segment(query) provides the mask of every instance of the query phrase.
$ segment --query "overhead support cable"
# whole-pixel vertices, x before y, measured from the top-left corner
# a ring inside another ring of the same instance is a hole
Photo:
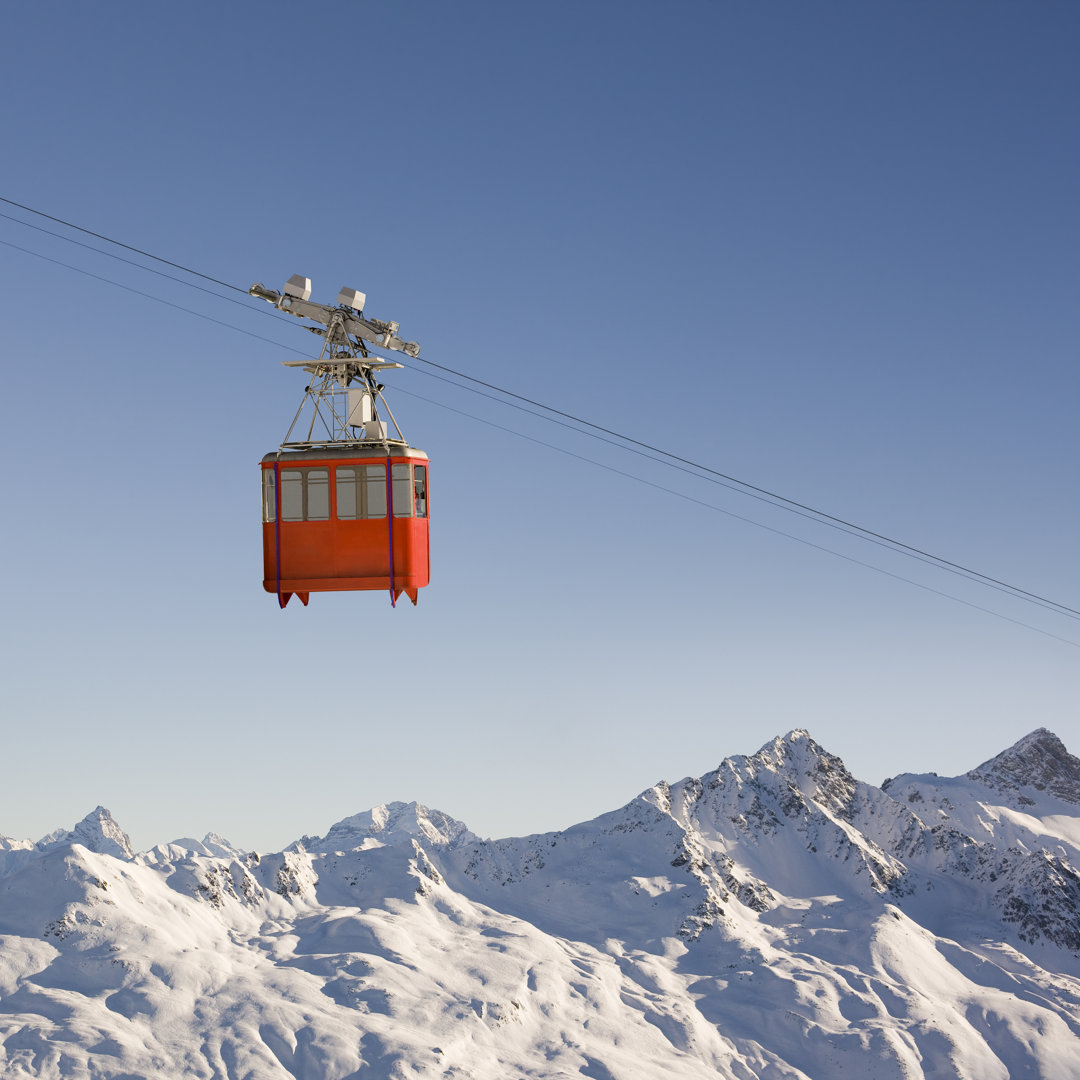
[[[227,301],[248,310],[252,310],[249,302],[223,295],[219,292],[156,269],[120,255],[83,242],[46,228],[38,226],[9,214],[0,213],[0,219],[11,221],[40,233],[59,239],[87,250],[165,279],[185,286],[221,300]],[[284,316],[277,315],[278,320],[284,322],[290,321]],[[28,252],[32,254],[38,254],[43,258],[48,258],[36,252]],[[212,282],[217,279],[206,278]],[[60,263],[63,267],[68,264]]]
[[[1080,612],[999,582],[914,549],[900,545],[834,518],[804,510],[798,505],[772,497],[768,493],[736,481],[729,482],[723,475],[698,472],[676,460],[665,460],[637,447],[647,445],[627,446],[590,430],[584,430],[562,420],[549,417],[511,401],[505,401],[492,394],[456,383],[452,380],[430,372],[417,373],[467,391],[583,435],[698,479],[705,481],[853,537],[962,578],[994,589],[1004,595],[1027,601],[1052,612],[1080,620]]]
[[[812,515],[811,519],[833,524],[847,531],[907,553],[938,566],[1003,589],[1065,614],[1080,618],[1080,611],[1023,589],[887,536],[745,481],[684,457],[548,405],[422,357],[415,357],[425,364],[541,409],[655,454],[705,474],[702,478],[714,477],[734,485],[748,493],[753,493],[772,501],[772,505],[782,504],[803,516]]]
[[[201,319],[232,330],[302,356],[308,356],[303,351],[275,340],[212,317],[185,306],[142,291],[133,287],[13,243],[0,238],[0,245],[8,247],[131,293],[186,313]],[[218,295],[219,299],[230,299]]]
[[[480,423],[634,481],[763,530],[909,585],[1040,634],[1079,649],[1080,642],[1056,634],[1015,618],[844,553],[729,510],[693,496],[529,435],[472,414],[462,412],[454,407],[399,388],[398,392],[463,416]]]
[[[112,244],[126,249],[156,261],[230,289],[246,294],[247,290],[210,276],[193,269],[91,230],[38,210],[0,195],[0,201],[46,219]]]

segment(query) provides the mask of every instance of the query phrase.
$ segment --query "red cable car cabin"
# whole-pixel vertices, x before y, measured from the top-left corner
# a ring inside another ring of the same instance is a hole
[[[263,522],[264,590],[277,594],[283,608],[294,593],[306,606],[310,592],[389,589],[394,602],[403,592],[416,604],[418,590],[430,583],[427,454],[404,445],[364,447],[356,446],[290,450],[267,454],[261,461]]]

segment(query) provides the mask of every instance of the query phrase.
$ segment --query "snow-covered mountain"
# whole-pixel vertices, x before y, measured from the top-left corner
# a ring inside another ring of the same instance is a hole
[[[414,803],[395,803],[357,814],[274,855],[245,852],[216,835],[166,844],[139,854],[101,806],[74,827],[34,843],[0,838],[0,1077],[379,1078],[734,1078],[1076,1078],[1080,1070],[1080,764],[1052,733],[1041,729],[962,777],[898,776],[878,788],[855,780],[841,762],[800,729],[694,779],[658,784],[619,809],[561,832],[483,841],[450,816]]]

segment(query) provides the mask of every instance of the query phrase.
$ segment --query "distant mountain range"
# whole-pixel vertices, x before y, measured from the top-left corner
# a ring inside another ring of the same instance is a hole
[[[0,838],[0,1077],[370,1080],[422,1077],[488,1080],[587,1077],[597,1080],[801,1078],[863,1080],[1077,1078],[1080,1066],[1080,761],[1042,728],[964,776],[901,775],[877,787],[858,781],[802,729],[773,740],[752,756],[730,757],[702,777],[658,784],[617,810],[561,832],[483,841],[453,818],[415,803],[392,803],[351,817],[272,855],[242,851],[215,834],[138,853],[102,806],[73,827],[33,842]]]

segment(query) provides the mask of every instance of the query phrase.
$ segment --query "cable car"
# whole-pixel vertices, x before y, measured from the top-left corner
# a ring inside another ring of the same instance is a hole
[[[427,453],[409,446],[385,400],[375,374],[404,365],[369,354],[367,342],[417,357],[420,346],[397,338],[398,324],[363,318],[365,295],[349,288],[340,291],[336,308],[310,302],[310,280],[294,275],[280,294],[257,283],[248,290],[284,311],[322,324],[308,329],[325,337],[322,353],[313,361],[285,361],[286,366],[303,368],[311,377],[299,409],[279,449],[265,455],[261,461],[263,586],[284,608],[294,594],[307,606],[311,592],[388,589],[393,606],[403,593],[416,605],[419,590],[430,581]],[[390,436],[384,413],[392,424],[397,437]]]
[[[404,592],[415,605],[418,589],[430,583],[427,486],[428,455],[413,448],[394,449],[389,456],[380,448],[352,447],[328,447],[266,454],[262,461],[264,590],[277,594],[283,608],[294,594],[306,605],[311,592],[389,589],[395,602]]]

